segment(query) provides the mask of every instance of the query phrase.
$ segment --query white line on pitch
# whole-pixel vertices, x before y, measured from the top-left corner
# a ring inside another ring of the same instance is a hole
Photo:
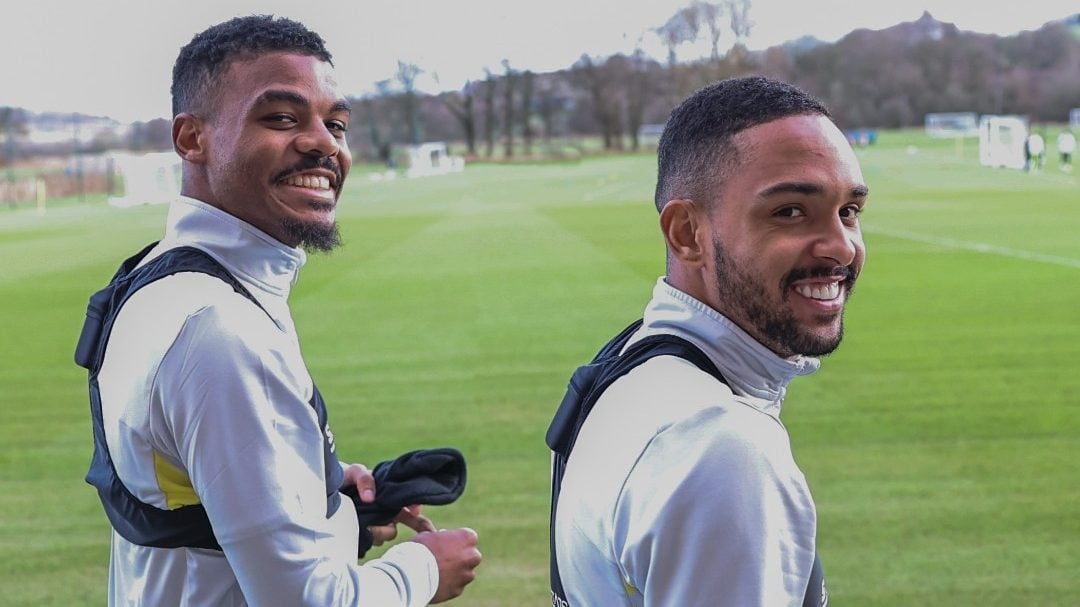
[[[948,248],[973,251],[981,253],[997,255],[1019,259],[1075,268],[1080,268],[1080,259],[1075,259],[1026,251],[984,243],[964,241],[909,232],[871,227],[864,227],[865,232],[919,242]]]

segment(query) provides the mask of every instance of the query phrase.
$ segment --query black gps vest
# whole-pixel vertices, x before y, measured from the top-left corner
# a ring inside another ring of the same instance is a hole
[[[675,356],[690,362],[722,383],[728,383],[708,357],[692,343],[677,336],[666,334],[648,336],[627,347],[627,343],[642,325],[640,318],[627,327],[600,350],[590,363],[577,368],[571,378],[565,395],[546,433],[546,443],[553,452],[549,538],[552,607],[571,607],[566,595],[558,569],[555,541],[555,528],[558,500],[567,463],[582,426],[603,392],[617,380],[641,364],[657,356]],[[820,560],[816,556],[802,607],[826,607],[828,602]]]
[[[200,503],[166,511],[142,502],[127,489],[119,478],[106,444],[98,376],[114,321],[124,303],[139,289],[159,279],[181,272],[196,272],[208,274],[226,282],[238,293],[266,312],[252,294],[218,262],[200,249],[185,246],[168,250],[141,267],[135,268],[157,243],[153,243],[123,263],[108,285],[90,298],[85,320],[75,353],[75,362],[89,371],[89,394],[95,451],[85,480],[95,487],[111,525],[125,539],[137,545],[162,548],[194,547],[220,550],[205,509]],[[319,391],[315,387],[310,405],[315,410],[323,435],[328,518],[336,511],[340,503],[343,474],[330,439],[327,435],[327,412]]]

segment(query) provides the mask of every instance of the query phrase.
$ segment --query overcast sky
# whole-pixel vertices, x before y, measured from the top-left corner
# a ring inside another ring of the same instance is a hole
[[[426,72],[422,86],[429,90],[459,88],[468,79],[482,78],[484,67],[500,73],[504,58],[515,68],[548,71],[569,67],[582,53],[601,55],[630,51],[638,44],[662,60],[665,51],[649,30],[661,24],[689,0],[356,0],[332,3],[297,0],[192,0],[161,2],[149,0],[19,0],[0,7],[0,106],[19,106],[35,111],[77,111],[129,121],[168,117],[171,68],[179,49],[198,31],[233,16],[260,13],[283,15],[302,21],[325,38],[334,58],[342,91],[353,96],[373,91],[375,82],[392,77],[399,59],[417,64]],[[751,16],[754,26],[748,46],[756,50],[809,34],[830,42],[857,28],[879,29],[918,18],[925,9],[940,20],[954,23],[964,30],[1007,35],[1031,29],[1079,10],[1076,0],[1030,0],[1005,4],[982,0],[752,0]]]

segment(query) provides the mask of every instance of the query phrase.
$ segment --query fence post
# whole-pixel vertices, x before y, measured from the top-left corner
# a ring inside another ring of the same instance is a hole
[[[38,215],[44,215],[46,211],[47,194],[46,189],[46,182],[42,177],[38,176],[35,181],[35,193]]]

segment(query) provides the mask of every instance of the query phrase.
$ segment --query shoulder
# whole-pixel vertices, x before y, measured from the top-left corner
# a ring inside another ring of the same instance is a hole
[[[235,291],[229,284],[218,278],[201,272],[181,272],[158,280],[145,286],[134,293],[124,305],[117,318],[117,323],[156,324],[179,328],[188,326],[210,330],[223,336],[246,333],[258,333],[266,329],[266,324],[271,321],[254,303]]]
[[[257,359],[259,352],[278,347],[281,340],[277,326],[254,304],[233,290],[231,286],[214,276],[197,272],[183,272],[162,278],[143,287],[130,296],[118,313],[107,345],[105,366],[127,374],[139,369],[149,373],[166,360],[185,365],[202,360],[214,359],[227,361],[229,357],[244,354],[244,359]],[[241,361],[237,359],[230,367]]]

